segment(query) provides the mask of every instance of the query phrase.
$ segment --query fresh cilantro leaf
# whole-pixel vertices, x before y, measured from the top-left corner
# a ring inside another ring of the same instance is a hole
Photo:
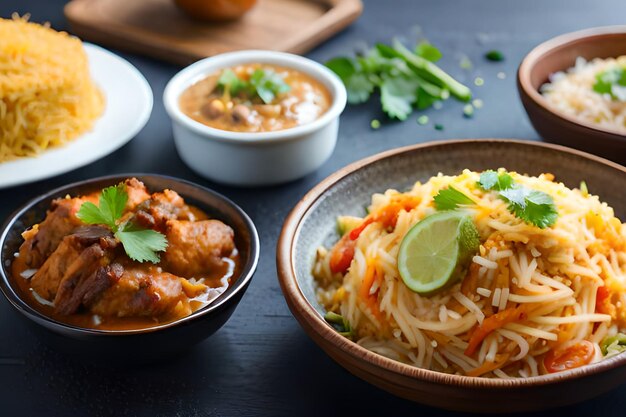
[[[102,224],[112,228],[116,227],[116,221],[122,214],[127,202],[128,196],[124,184],[118,184],[120,185],[108,187],[103,189],[99,197],[99,207],[89,201],[82,204],[76,215],[83,222],[89,224]]]
[[[112,231],[114,235],[122,244],[127,255],[132,259],[141,262],[148,261],[156,263],[160,261],[156,252],[165,250],[167,246],[167,239],[162,233],[149,229],[143,229],[131,222],[124,223],[121,227],[118,223],[122,216],[128,200],[128,196],[125,185],[121,184],[103,189],[99,198],[99,207],[90,202],[83,202],[76,215],[81,221],[87,224],[98,224],[105,225]]]
[[[460,205],[470,205],[475,204],[474,200],[468,197],[464,194],[451,186],[441,190],[434,197],[434,201],[436,209],[443,211],[448,210],[452,210],[456,209]]]
[[[261,98],[264,103],[268,104],[272,102],[278,95],[289,91],[290,87],[279,74],[271,70],[256,69],[251,76],[249,82],[252,87],[256,90],[256,94]]]
[[[121,242],[127,255],[132,259],[139,262],[143,262],[148,261],[154,263],[158,263],[160,259],[156,252],[165,250],[168,245],[166,237],[162,234],[152,229],[143,229],[132,223],[126,223],[123,228],[115,233],[115,237]]]
[[[108,187],[102,190],[99,200],[99,208],[103,215],[110,219],[110,223],[115,223],[115,221],[121,217],[128,200],[128,196],[125,185],[123,183],[116,186]]]
[[[367,73],[363,72],[357,63],[347,58],[341,57],[332,59],[326,63],[326,66],[338,75],[345,85],[347,92],[347,99],[350,104],[359,104],[367,101],[376,86],[371,80]]]
[[[248,87],[248,83],[238,77],[233,70],[229,69],[222,70],[222,72],[218,80],[218,87],[224,91],[228,90],[230,95],[237,95],[240,91],[244,90]]]
[[[499,191],[506,190],[512,187],[514,181],[512,177],[507,173],[503,173],[499,174],[492,170],[487,170],[480,174],[479,184],[483,189],[488,190],[494,190]]]
[[[442,54],[439,49],[434,46],[427,41],[423,41],[418,44],[415,50],[415,54],[427,60],[432,62],[436,62],[440,60],[442,56]]]
[[[110,223],[110,219],[105,217],[100,210],[96,205],[90,202],[86,202],[81,205],[80,210],[76,213],[76,217],[84,223],[89,224],[102,224],[111,227],[115,226],[115,223]]]
[[[508,209],[517,217],[521,219],[528,224],[532,224],[542,229],[553,225],[556,221],[558,217],[558,212],[551,196],[543,192],[529,189],[516,184],[508,189],[500,191],[500,196],[509,203]]]
[[[600,94],[609,94],[613,100],[620,101],[626,101],[626,68],[619,66],[604,71],[596,75],[596,81],[593,87],[594,91]]]
[[[384,78],[380,88],[381,93],[380,97],[383,110],[390,118],[396,118],[400,120],[405,120],[412,111],[412,106],[416,101],[418,84],[413,80],[405,78]]]

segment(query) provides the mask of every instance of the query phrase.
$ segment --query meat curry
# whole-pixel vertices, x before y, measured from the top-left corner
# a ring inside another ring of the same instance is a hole
[[[171,189],[150,194],[143,183],[134,178],[124,182],[127,198],[123,212],[124,217],[146,229],[157,231],[167,237],[167,248],[162,254],[158,263],[142,263],[131,259],[110,229],[103,225],[86,224],[77,217],[77,212],[85,202],[97,203],[99,192],[72,198],[68,196],[53,201],[44,220],[23,233],[24,240],[12,265],[12,274],[23,299],[38,311],[55,320],[80,327],[107,330],[121,330],[145,328],[177,320],[205,306],[227,289],[239,273],[240,263],[232,228],[218,220],[211,219],[202,211],[185,203],[182,197]]]

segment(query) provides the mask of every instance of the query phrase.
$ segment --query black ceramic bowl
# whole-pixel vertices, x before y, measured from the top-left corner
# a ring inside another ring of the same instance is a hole
[[[205,339],[219,329],[228,319],[241,299],[255,271],[259,255],[259,238],[254,225],[248,216],[235,204],[220,194],[190,182],[166,176],[141,174],[128,174],[103,177],[82,181],[56,189],[34,199],[15,212],[4,224],[0,236],[0,289],[21,318],[47,343],[58,349],[74,355],[87,356],[94,359],[119,358],[148,361],[179,352]],[[142,181],[152,193],[168,188],[176,191],[189,203],[202,209],[212,217],[220,220],[232,227],[235,232],[236,245],[240,253],[242,265],[241,273],[228,289],[208,306],[176,321],[147,329],[115,331],[86,329],[62,323],[49,318],[35,310],[19,297],[10,274],[10,266],[22,241],[21,233],[30,226],[43,220],[52,200],[68,194],[74,196],[93,192],[118,183],[128,177],[135,177]]]

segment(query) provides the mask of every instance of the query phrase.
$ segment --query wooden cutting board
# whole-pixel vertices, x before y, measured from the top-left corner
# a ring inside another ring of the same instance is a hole
[[[248,49],[265,49],[302,54],[347,26],[359,16],[362,10],[361,0],[259,0],[252,10],[237,21],[222,23],[210,23],[193,20],[181,12],[174,4],[173,0],[73,0],[65,6],[65,13],[73,33],[84,39],[118,49],[147,55],[179,64],[188,64],[204,57],[230,51]]]

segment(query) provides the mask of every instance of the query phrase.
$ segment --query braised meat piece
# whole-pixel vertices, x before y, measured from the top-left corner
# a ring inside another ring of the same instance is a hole
[[[223,263],[222,258],[230,255],[235,247],[233,229],[218,220],[206,220],[193,222],[184,220],[169,220],[166,225],[165,233],[168,241],[168,247],[162,258],[162,263],[167,270],[177,275],[188,277],[198,277],[211,271]]]
[[[75,229],[82,224],[75,214],[86,199],[82,198],[62,198],[53,201],[44,221],[23,233],[24,241],[20,248],[20,257],[24,257],[25,263],[31,268],[38,268],[44,263],[45,259],[55,251],[64,237],[69,234]]]
[[[168,220],[177,218],[181,212],[187,211],[188,209],[182,198],[179,194],[171,190],[167,189],[162,192],[152,194],[148,200],[146,200],[139,205],[133,220],[140,224],[141,226],[154,229],[159,231],[163,231]]]
[[[125,180],[126,191],[128,196],[128,200],[126,206],[126,210],[132,211],[141,203],[150,198],[148,191],[143,183],[135,178]]]
[[[141,316],[152,316],[156,317],[173,312],[180,301],[186,301],[186,297],[182,289],[181,278],[165,272],[159,272],[160,268],[153,267],[147,268],[143,266],[128,266],[122,274],[117,283],[105,291],[99,298],[88,306],[92,313],[104,316],[122,317]]]
[[[66,315],[76,312],[81,305],[87,305],[98,299],[103,292],[118,282],[123,272],[123,267],[119,264],[115,263],[104,266],[100,266],[96,263],[87,265],[84,270],[79,270],[76,274],[70,275],[62,281],[55,299],[55,312]],[[94,253],[93,249],[97,247],[94,245],[84,251],[81,257],[89,261],[88,257]]]
[[[31,279],[31,287],[43,298],[54,301],[56,311],[62,314],[70,314],[76,311],[84,300],[84,296],[93,297],[114,282],[115,272],[112,276],[112,281],[107,285],[100,270],[107,267],[116,255],[118,244],[108,229],[100,226],[85,226],[79,228],[73,233],[63,238],[62,242]],[[92,277],[97,271],[100,275]]]

